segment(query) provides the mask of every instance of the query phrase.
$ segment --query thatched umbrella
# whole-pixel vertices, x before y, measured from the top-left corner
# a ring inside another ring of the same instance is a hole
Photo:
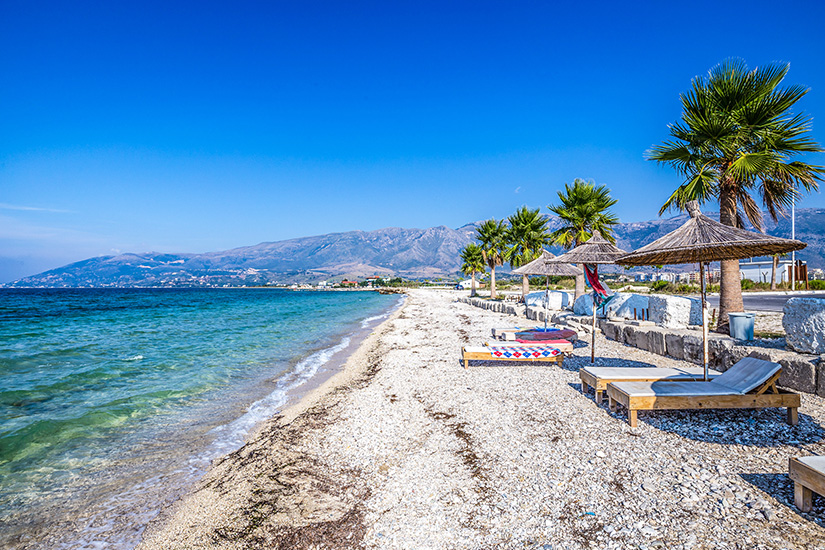
[[[592,237],[586,242],[555,258],[555,262],[565,263],[586,264],[615,264],[617,259],[627,255],[626,251],[620,249],[615,246],[602,237],[598,231],[594,231]],[[595,364],[595,338],[596,316],[596,291],[594,288],[592,327],[591,354],[591,364]]]
[[[699,264],[703,325],[703,351],[704,377],[707,381],[708,365],[708,320],[704,270],[707,263],[715,261],[742,259],[751,257],[777,254],[803,249],[807,244],[800,241],[781,238],[724,225],[701,214],[698,201],[690,201],[685,206],[691,217],[680,227],[657,240],[634,251],[615,262],[622,265],[653,265],[695,263]]]
[[[567,264],[556,262],[556,257],[550,252],[543,250],[540,257],[512,271],[514,273],[524,275],[544,275],[546,279],[545,306],[545,331],[547,328],[547,315],[549,296],[549,275],[570,276],[574,277],[582,273],[580,269]]]

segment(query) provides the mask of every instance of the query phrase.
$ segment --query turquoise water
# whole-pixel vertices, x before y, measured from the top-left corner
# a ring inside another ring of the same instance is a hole
[[[370,292],[293,292],[270,289],[221,289],[199,290],[144,289],[8,290],[0,291],[0,547],[77,548],[129,548],[137,542],[143,525],[208,467],[209,460],[240,446],[249,430],[283,406],[291,392],[322,371],[335,367],[357,339],[399,300]]]

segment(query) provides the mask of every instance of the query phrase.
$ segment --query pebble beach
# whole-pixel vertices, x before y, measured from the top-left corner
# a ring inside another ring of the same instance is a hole
[[[630,428],[623,412],[613,413],[581,392],[578,369],[590,364],[590,335],[582,335],[563,366],[483,363],[462,368],[460,347],[491,341],[491,328],[518,324],[517,318],[456,302],[462,291],[410,290],[404,305],[370,334],[338,373],[294,405],[265,422],[242,448],[217,460],[193,490],[161,514],[146,530],[138,550],[305,548],[446,549],[626,549],[825,549],[825,498],[815,496],[812,513],[802,513],[794,506],[793,484],[787,476],[788,457],[825,453],[825,399],[803,393],[798,427],[785,424],[785,410],[670,411],[640,412],[638,428]],[[596,363],[600,366],[677,366],[686,364],[596,336]]]

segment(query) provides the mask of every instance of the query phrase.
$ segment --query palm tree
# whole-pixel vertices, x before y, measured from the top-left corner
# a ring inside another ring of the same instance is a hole
[[[504,221],[496,221],[495,219],[485,220],[477,230],[477,239],[479,240],[484,262],[490,267],[491,273],[490,287],[491,289],[491,299],[496,299],[495,276],[495,267],[503,265],[503,260],[507,246],[507,228]]]
[[[770,65],[752,70],[742,60],[728,60],[711,69],[706,77],[693,79],[691,90],[680,96],[684,111],[680,120],[669,127],[672,139],[650,149],[648,158],[674,167],[685,179],[662,207],[660,214],[671,208],[683,210],[688,200],[717,200],[720,208],[720,222],[731,227],[743,227],[745,216],[757,230],[762,230],[762,213],[751,193],[758,192],[770,216],[775,220],[797,198],[799,186],[808,191],[817,189],[825,168],[792,159],[801,154],[824,151],[810,136],[810,119],[790,112],[791,107],[809,91],[797,84],[783,89],[778,88],[788,71],[789,65]],[[720,304],[718,332],[728,333],[728,312],[743,312],[738,260],[721,261]]]
[[[542,254],[543,247],[549,243],[550,238],[547,229],[548,220],[540,215],[539,209],[531,210],[524,205],[508,218],[509,228],[507,239],[510,245],[506,252],[506,258],[512,267],[516,268],[531,262]],[[522,286],[522,299],[529,291],[529,280],[527,275],[523,275]]]
[[[462,265],[460,270],[465,274],[471,275],[472,280],[471,293],[471,297],[476,296],[476,273],[484,271],[485,264],[481,247],[478,244],[470,243],[462,249],[461,254]]]
[[[777,290],[776,275],[779,261],[780,257],[785,257],[789,254],[785,253],[780,254],[772,254],[772,266],[771,275],[770,290]]]
[[[561,204],[548,206],[551,211],[560,218],[564,226],[551,233],[550,237],[552,242],[568,249],[578,246],[592,237],[593,231],[599,231],[606,240],[615,244],[615,239],[612,234],[612,229],[619,221],[617,217],[607,210],[618,201],[610,196],[610,190],[604,185],[597,186],[593,181],[589,182],[576,178],[572,185],[565,184],[565,190],[557,192]],[[576,276],[574,301],[585,292],[584,274]]]

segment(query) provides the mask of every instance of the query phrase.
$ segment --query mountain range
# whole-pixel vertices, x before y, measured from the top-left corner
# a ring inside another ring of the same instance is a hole
[[[198,254],[137,253],[95,257],[8,283],[5,287],[142,287],[240,286],[298,283],[377,275],[420,279],[457,276],[460,266],[459,251],[473,240],[480,221],[454,229],[443,226],[421,229],[388,228],[372,231],[353,231],[265,243],[218,252]],[[810,268],[825,268],[825,209],[798,209],[796,213],[796,237],[809,245],[796,256],[806,260]],[[630,251],[655,240],[680,226],[688,218],[686,213],[671,218],[620,224],[615,227],[614,234],[620,248]],[[790,219],[774,222],[765,215],[766,232],[774,236],[790,237]],[[548,216],[548,226],[551,231],[563,225],[555,216]],[[558,254],[563,251],[557,247],[550,247],[551,252]],[[711,218],[719,214],[708,213]]]

